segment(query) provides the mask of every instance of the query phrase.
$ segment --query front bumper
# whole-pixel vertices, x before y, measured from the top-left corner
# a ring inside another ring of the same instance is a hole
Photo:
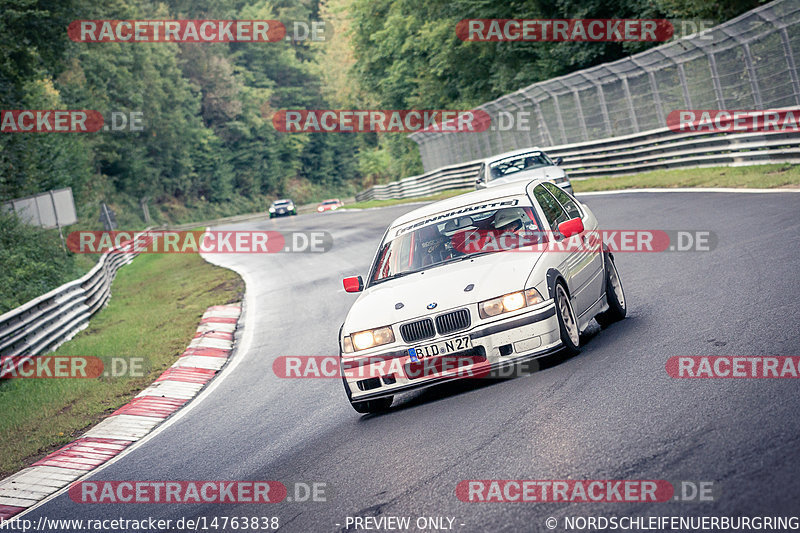
[[[473,324],[470,328],[414,344],[398,343],[388,349],[355,356],[349,354],[341,358],[342,373],[350,391],[350,401],[360,401],[384,397],[453,380],[492,376],[499,370],[521,362],[550,354],[561,346],[559,327],[554,303],[551,299],[547,305],[497,320]],[[423,359],[427,369],[420,368],[423,363],[413,363],[407,350],[421,344],[436,343],[469,335],[472,345],[471,350]],[[445,363],[444,368],[436,368],[436,363]]]

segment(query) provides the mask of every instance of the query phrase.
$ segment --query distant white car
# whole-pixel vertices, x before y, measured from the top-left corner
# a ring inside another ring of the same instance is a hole
[[[563,161],[559,158],[552,160],[539,148],[533,147],[499,154],[485,159],[480,168],[476,182],[476,190],[505,184],[515,181],[522,181],[529,182],[535,179],[545,180],[554,183],[569,193],[573,194],[572,185],[564,170],[557,166]]]
[[[612,254],[602,247],[597,220],[589,208],[549,181],[516,182],[462,195],[416,209],[392,222],[382,240],[365,283],[361,276],[343,279],[345,291],[361,293],[351,308],[340,331],[340,362],[346,395],[357,412],[368,413],[387,409],[398,393],[462,377],[472,368],[497,369],[562,349],[577,354],[581,332],[594,317],[603,327],[626,316],[626,300]]]

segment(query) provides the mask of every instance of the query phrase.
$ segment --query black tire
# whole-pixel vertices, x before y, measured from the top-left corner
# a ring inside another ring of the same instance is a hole
[[[382,412],[389,409],[393,401],[393,397],[387,397],[364,401],[351,401],[351,405],[357,412],[365,414]]]
[[[595,316],[598,323],[604,328],[615,322],[619,321],[625,318],[627,311],[626,300],[620,278],[612,257],[611,258],[610,254],[606,256],[606,273],[605,286],[607,301],[609,306],[608,310]]]
[[[554,295],[556,310],[556,315],[558,320],[561,339],[565,354],[570,356],[575,355],[580,352],[580,332],[575,313],[573,308],[565,286],[563,282],[559,281],[555,286],[554,291]]]

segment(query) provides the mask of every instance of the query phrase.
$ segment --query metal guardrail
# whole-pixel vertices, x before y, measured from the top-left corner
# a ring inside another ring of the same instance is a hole
[[[694,168],[713,166],[740,166],[771,163],[800,163],[800,132],[756,132],[733,134],[698,132],[673,133],[668,127],[643,133],[585,143],[557,146],[545,149],[551,157],[561,156],[564,160],[561,166],[573,180],[592,177],[616,176],[659,169]]]
[[[700,132],[675,133],[667,127],[646,132],[594,141],[549,147],[544,149],[550,157],[563,157],[561,166],[573,181],[591,177],[616,176],[658,169],[693,168],[724,165],[737,166],[771,163],[800,163],[800,132],[764,132],[731,134]],[[377,185],[356,195],[358,201],[374,199],[411,198],[428,195],[448,189],[473,186],[481,160],[441,168],[431,172],[383,185]],[[796,113],[800,117],[800,107]]]
[[[1,356],[32,357],[53,350],[87,327],[90,317],[103,307],[110,297],[111,284],[119,267],[130,263],[137,254],[133,249],[133,245],[128,243],[113,251],[103,254],[98,262],[89,272],[79,279],[63,285],[0,316],[0,352]]]
[[[446,190],[474,186],[475,180],[481,161],[471,161],[466,163],[445,167],[417,176],[408,177],[398,181],[380,185],[376,185],[356,195],[356,201],[379,200],[398,198],[411,198],[429,195]]]

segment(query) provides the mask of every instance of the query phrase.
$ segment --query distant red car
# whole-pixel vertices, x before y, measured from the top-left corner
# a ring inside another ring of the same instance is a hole
[[[336,210],[344,205],[342,201],[338,199],[328,199],[318,204],[317,211],[321,213],[327,211],[332,210]]]

